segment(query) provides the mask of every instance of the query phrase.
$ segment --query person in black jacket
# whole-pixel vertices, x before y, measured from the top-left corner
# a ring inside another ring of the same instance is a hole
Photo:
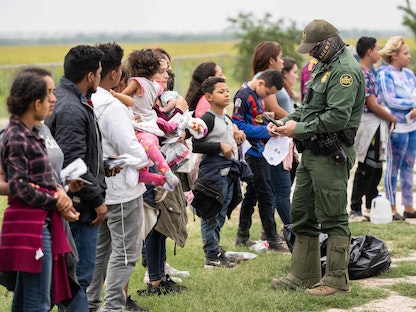
[[[237,263],[229,261],[225,256],[225,252],[220,245],[220,232],[228,212],[237,206],[242,200],[240,184],[240,178],[242,171],[238,161],[237,145],[234,136],[235,130],[237,141],[242,142],[245,138],[244,133],[237,130],[230,118],[224,113],[224,109],[230,102],[230,94],[224,78],[220,77],[209,77],[202,83],[202,89],[211,107],[201,118],[207,124],[208,132],[206,136],[198,140],[193,139],[193,152],[204,154],[200,163],[199,174],[194,191],[195,198],[192,203],[197,215],[201,217],[201,232],[205,257],[205,268],[225,267],[230,268],[235,267]]]
[[[92,184],[87,184],[78,192],[69,194],[73,201],[73,205],[80,214],[79,220],[70,224],[72,233],[78,250],[79,260],[76,266],[76,273],[81,288],[65,311],[89,311],[86,290],[93,276],[96,254],[99,226],[105,219],[107,208],[104,201],[106,186],[101,140],[101,136],[90,98],[91,94],[97,90],[101,77],[101,60],[103,52],[93,46],[79,45],[70,49],[64,59],[64,74],[55,93],[57,100],[53,113],[45,122],[49,127],[53,136],[64,153],[64,167],[80,157],[86,164],[89,171],[81,176]]]

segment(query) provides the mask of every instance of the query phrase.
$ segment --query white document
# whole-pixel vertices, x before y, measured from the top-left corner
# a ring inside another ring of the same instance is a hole
[[[275,166],[281,163],[286,156],[288,155],[290,146],[290,141],[291,143],[292,139],[288,137],[273,137],[268,140],[268,141],[265,146],[265,148],[263,152],[263,155],[268,163]]]
[[[80,158],[78,158],[69,164],[64,168],[61,171],[60,176],[63,187],[64,185],[65,192],[69,190],[67,179],[68,178],[75,180],[81,181],[86,184],[92,184],[92,182],[86,180],[80,177],[82,175],[86,173],[87,171],[87,167],[84,161]]]
[[[245,155],[246,153],[251,147],[252,146],[247,139],[245,140],[244,140],[242,144],[238,147],[239,155],[239,160],[241,161],[245,161]]]
[[[62,183],[66,184],[66,179],[68,178],[72,179],[76,179],[87,172],[87,167],[84,161],[80,158],[78,158],[69,164],[64,168],[61,171],[60,176]]]

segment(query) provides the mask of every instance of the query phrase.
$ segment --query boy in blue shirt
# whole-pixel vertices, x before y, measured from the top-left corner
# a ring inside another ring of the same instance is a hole
[[[254,179],[247,183],[246,191],[240,211],[239,224],[236,241],[236,245],[250,246],[252,243],[249,239],[250,235],[249,232],[252,222],[252,216],[255,206],[258,202],[259,215],[265,232],[270,251],[288,252],[287,248],[283,246],[283,241],[277,233],[274,215],[274,209],[273,194],[271,186],[271,178],[269,165],[262,154],[264,147],[270,136],[267,130],[267,122],[263,119],[264,109],[263,99],[270,95],[275,95],[277,91],[282,89],[283,84],[283,80],[281,72],[274,70],[266,70],[255,79],[245,82],[236,94],[234,98],[234,107],[232,119],[239,129],[244,131],[251,147],[246,153],[245,158],[254,175]]]

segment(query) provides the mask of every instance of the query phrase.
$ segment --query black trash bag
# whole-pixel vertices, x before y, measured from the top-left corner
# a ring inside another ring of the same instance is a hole
[[[391,259],[387,248],[383,241],[373,236],[367,235],[364,236],[352,237],[350,249],[350,260],[348,269],[349,273],[349,278],[353,280],[366,278],[378,275],[390,268],[391,263]]]
[[[293,230],[292,224],[285,224],[283,228],[283,236],[290,251],[292,253],[295,240],[295,234]],[[323,249],[324,249],[324,254],[326,254],[326,240],[328,236],[327,234],[323,233],[321,233],[319,237],[321,246],[321,254]]]
[[[352,280],[362,279],[378,275],[390,268],[391,263],[391,259],[387,248],[383,241],[373,236],[367,235],[362,236],[351,237],[350,252],[350,260],[348,268],[349,278]],[[320,234],[320,240],[321,262],[322,275],[325,275],[326,261],[327,234]],[[291,224],[284,226],[283,231],[284,237],[290,251],[292,252],[295,240],[295,235]]]
[[[290,250],[291,254],[293,252],[293,248],[295,240],[295,234],[293,231],[293,229],[292,224],[285,224],[283,228],[283,235],[289,250]]]

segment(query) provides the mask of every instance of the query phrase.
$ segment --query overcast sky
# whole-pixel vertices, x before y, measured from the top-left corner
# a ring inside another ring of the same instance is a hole
[[[262,18],[267,11],[272,15],[272,21],[282,18],[296,21],[299,28],[303,28],[308,22],[316,18],[323,18],[335,25],[339,29],[350,29],[381,30],[385,29],[398,30],[398,34],[405,28],[401,25],[403,13],[397,9],[397,5],[405,5],[405,0],[314,0],[196,0],[123,0],[119,1],[99,0],[0,0],[0,32],[10,34],[21,32],[27,33],[38,32],[58,33],[67,32],[83,32],[87,33],[106,32],[124,32],[128,31],[143,32],[147,31],[158,32],[162,31],[179,33],[188,32],[195,33],[224,31],[231,24],[226,20],[230,17],[236,17],[240,13],[247,13],[251,12],[258,18]]]

